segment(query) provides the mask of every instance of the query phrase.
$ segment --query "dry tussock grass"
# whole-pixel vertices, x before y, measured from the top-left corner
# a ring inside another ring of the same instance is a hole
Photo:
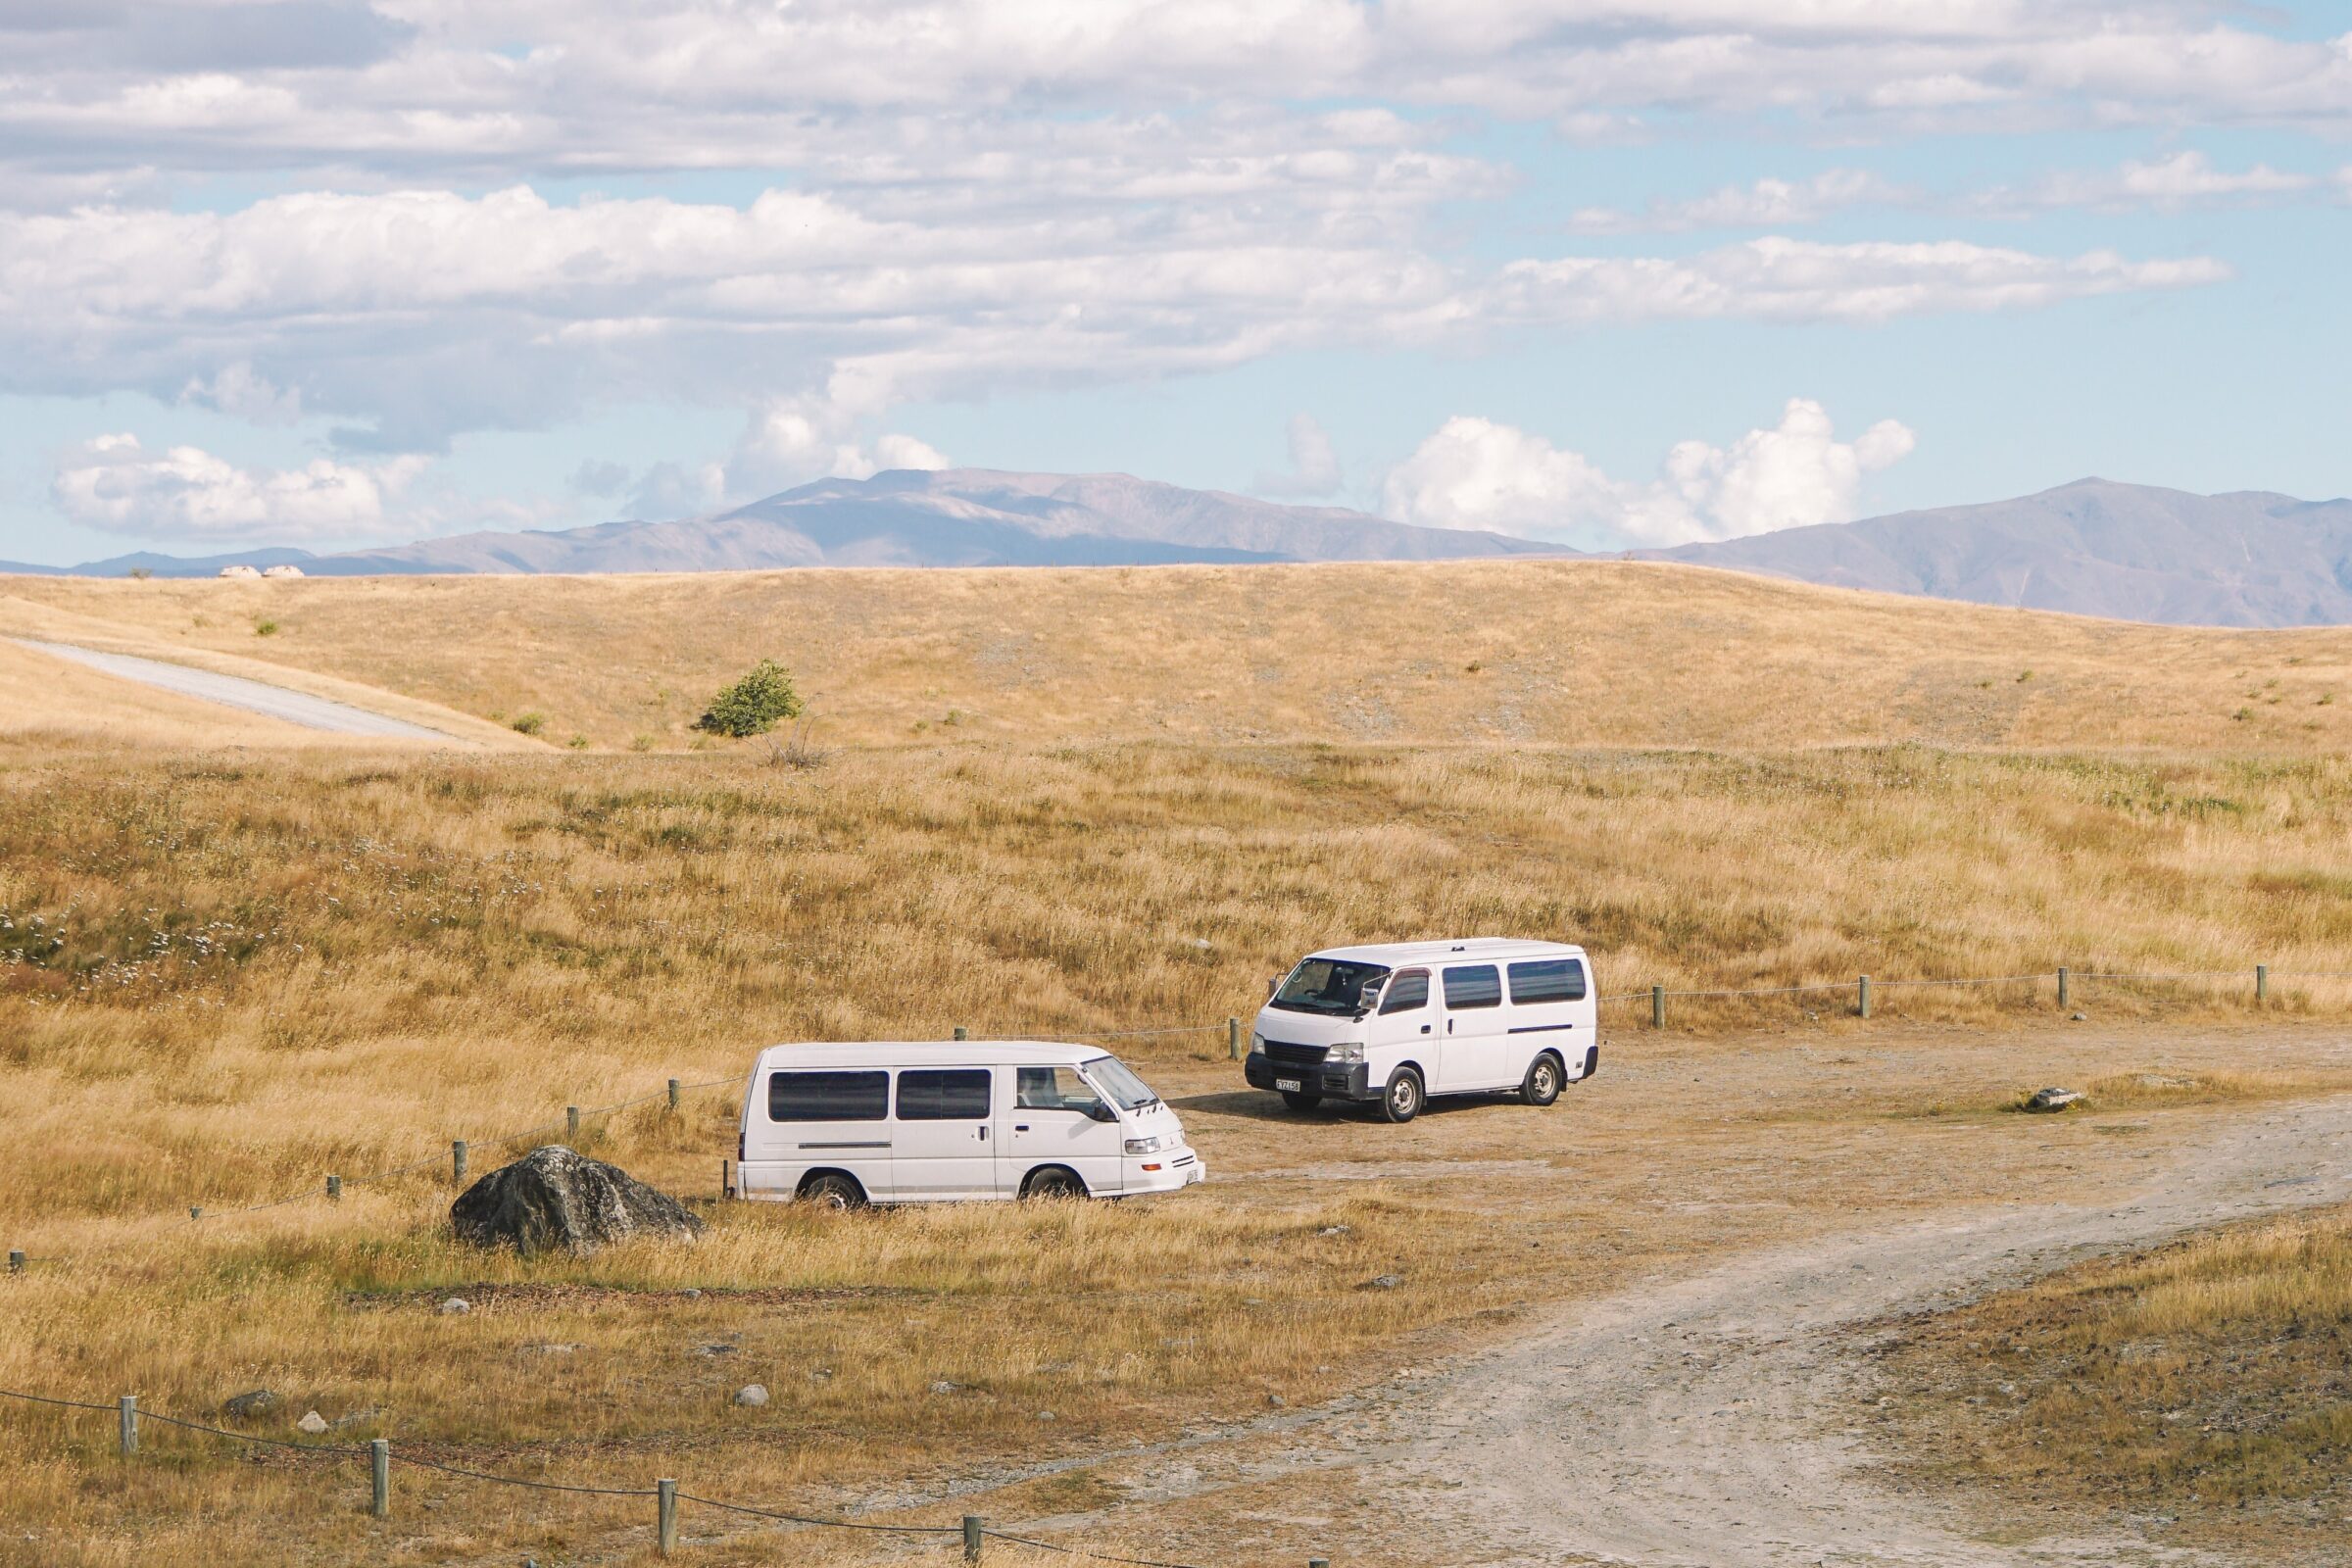
[[[793,667],[830,744],[903,744],[942,739],[1266,741],[1784,748],[1912,740],[1956,747],[2344,751],[2352,732],[2352,628],[2243,632],[2136,625],[1835,590],[1658,563],[1556,562],[991,571],[795,571],[626,577],[319,579],[274,583],[8,579],[0,596],[0,633],[71,622],[77,638],[119,636],[319,671],[499,720],[539,710],[552,740],[579,733],[603,748],[678,748],[699,743],[688,727],[714,690],[765,655]],[[265,614],[281,628],[265,640],[250,629]]]
[[[1935,1322],[1894,1357],[1891,1370],[1914,1444],[1944,1457],[1930,1473],[1994,1485],[2024,1502],[2177,1516],[2183,1544],[2227,1544],[2277,1560],[2316,1561],[2342,1546],[2342,1513],[2352,1501],[2352,1210],[2337,1210],[2224,1230],[2119,1261],[2087,1265]]]

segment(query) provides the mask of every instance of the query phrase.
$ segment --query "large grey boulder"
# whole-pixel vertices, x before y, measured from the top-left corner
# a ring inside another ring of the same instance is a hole
[[[585,1156],[562,1146],[545,1146],[474,1182],[451,1206],[451,1220],[459,1239],[484,1247],[511,1246],[525,1253],[561,1249],[582,1253],[632,1237],[651,1235],[692,1240],[703,1229],[702,1220],[672,1199],[612,1165]]]

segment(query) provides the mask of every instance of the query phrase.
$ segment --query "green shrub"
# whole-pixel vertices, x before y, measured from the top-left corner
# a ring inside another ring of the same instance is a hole
[[[766,733],[780,720],[797,716],[804,709],[788,670],[772,660],[762,660],[746,675],[714,697],[694,727],[699,730],[739,738]]]
[[[274,635],[279,631],[279,623],[271,618],[262,617],[254,620],[254,631],[257,636],[267,637]]]
[[[511,722],[511,728],[522,734],[536,736],[544,728],[546,721],[545,715],[536,711],[528,711],[517,716]]]

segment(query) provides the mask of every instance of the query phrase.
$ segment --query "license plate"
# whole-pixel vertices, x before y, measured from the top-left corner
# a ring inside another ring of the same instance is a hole
[[[1298,1079],[1291,1079],[1277,1078],[1274,1083],[1278,1091],[1293,1092],[1299,1092],[1302,1087],[1301,1081]]]

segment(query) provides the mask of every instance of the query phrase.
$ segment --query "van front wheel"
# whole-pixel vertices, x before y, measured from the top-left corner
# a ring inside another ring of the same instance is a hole
[[[1422,1107],[1424,1097],[1423,1083],[1417,1072],[1409,1067],[1400,1067],[1390,1079],[1383,1098],[1382,1108],[1384,1118],[1391,1123],[1402,1123],[1411,1121]]]
[[[1564,1070],[1557,1056],[1547,1052],[1539,1055],[1531,1065],[1521,1088],[1520,1097],[1525,1104],[1541,1107],[1552,1104],[1559,1097],[1564,1079]]]
[[[1301,1112],[1313,1110],[1320,1104],[1322,1097],[1318,1094],[1290,1091],[1281,1091],[1281,1097],[1289,1109]]]
[[[1032,1200],[1070,1199],[1084,1199],[1090,1196],[1082,1180],[1073,1172],[1063,1167],[1048,1166],[1033,1172],[1024,1184],[1021,1197]]]

